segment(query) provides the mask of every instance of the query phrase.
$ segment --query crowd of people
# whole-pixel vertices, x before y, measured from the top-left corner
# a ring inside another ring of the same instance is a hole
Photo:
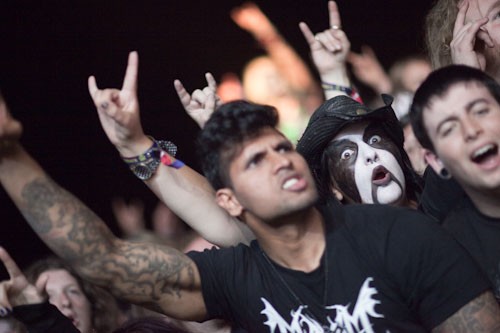
[[[429,59],[416,54],[396,62],[387,73],[371,48],[365,46],[359,54],[352,52],[336,2],[328,1],[329,28],[314,34],[306,22],[299,23],[321,82],[317,82],[305,65],[255,3],[236,8],[230,15],[240,27],[250,32],[269,54],[248,65],[243,83],[220,89],[211,73],[206,73],[207,86],[189,93],[180,80],[173,82],[183,108],[201,128],[196,142],[203,175],[178,159],[176,143],[149,137],[141,125],[138,92],[139,54],[131,51],[121,89],[99,87],[95,76],[88,78],[88,89],[105,134],[133,174],[149,187],[160,201],[151,218],[153,231],[147,230],[143,203],[115,198],[112,207],[124,237],[116,237],[105,222],[75,196],[52,179],[20,142],[24,127],[0,98],[0,183],[34,231],[55,255],[21,270],[6,249],[0,247],[0,257],[10,277],[0,283],[0,332],[192,332],[500,332],[500,83],[499,64],[500,36],[500,3],[493,0],[438,0],[429,13],[425,25]],[[376,91],[380,99],[364,101],[353,84],[353,76]],[[260,75],[261,92],[256,93],[246,81]]]

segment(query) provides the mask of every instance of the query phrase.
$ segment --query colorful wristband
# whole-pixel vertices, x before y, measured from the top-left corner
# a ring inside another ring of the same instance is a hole
[[[325,82],[322,82],[322,88],[325,90],[338,91],[342,92],[346,94],[356,101],[360,103],[364,103],[363,102],[358,92],[353,88]]]
[[[172,167],[176,169],[179,169],[185,165],[182,161],[177,159],[174,161],[172,161],[172,159],[167,152],[163,151],[161,153],[160,160],[162,164],[167,166]]]

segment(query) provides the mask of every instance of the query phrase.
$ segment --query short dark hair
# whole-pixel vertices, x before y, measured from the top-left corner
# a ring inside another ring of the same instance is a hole
[[[475,82],[487,88],[496,101],[500,103],[500,85],[494,79],[484,72],[478,69],[462,65],[451,65],[439,69],[431,73],[416,91],[410,110],[410,117],[413,130],[416,137],[422,146],[427,149],[434,151],[434,146],[430,138],[424,125],[423,116],[424,109],[429,107],[433,99],[439,97],[443,97],[449,90],[453,86],[459,83]]]
[[[198,137],[197,144],[197,150],[200,160],[202,169],[204,174],[215,190],[225,187],[231,186],[231,182],[229,178],[228,168],[229,164],[234,157],[245,140],[258,136],[264,128],[275,128],[278,123],[278,114],[276,109],[271,106],[257,104],[241,100],[225,103],[214,112],[203,128]]]

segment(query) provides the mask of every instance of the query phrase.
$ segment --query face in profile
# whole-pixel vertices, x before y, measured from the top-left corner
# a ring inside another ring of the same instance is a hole
[[[91,304],[83,292],[77,280],[65,269],[51,269],[41,274],[38,280],[47,277],[47,281],[45,289],[47,293],[49,302],[57,307],[64,315],[72,320],[74,326],[79,329],[82,333],[88,333],[92,332],[92,315]]]
[[[401,204],[405,201],[405,181],[399,150],[394,143],[380,127],[377,123],[360,122],[346,127],[336,135],[327,148],[327,153],[331,163],[330,173],[337,188],[347,201],[371,204]]]
[[[490,191],[497,191],[500,186],[500,157],[499,153],[500,137],[500,105],[483,85],[476,82],[467,82],[454,84],[443,96],[434,97],[428,107],[424,109],[423,119],[425,128],[434,147],[435,154],[429,152],[426,156],[429,163],[438,173],[445,166],[451,174],[462,186],[471,197],[475,193],[486,193]]]

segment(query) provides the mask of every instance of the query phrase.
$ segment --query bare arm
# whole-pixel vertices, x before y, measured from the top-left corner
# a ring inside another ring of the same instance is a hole
[[[328,4],[330,28],[314,35],[306,23],[300,22],[299,26],[310,48],[311,56],[323,83],[327,83],[339,86],[351,88],[351,83],[347,73],[346,60],[347,55],[350,49],[350,43],[346,35],[341,28],[341,20],[337,5],[334,1],[329,1]],[[344,91],[337,89],[329,89],[324,85],[325,98],[329,99],[339,95],[349,95]]]
[[[55,183],[18,143],[13,142],[8,150],[0,151],[0,182],[38,236],[59,256],[71,263],[80,274],[95,283],[111,290],[116,296],[181,319],[202,319],[205,314],[205,307],[200,288],[200,280],[196,265],[185,255],[173,249],[165,247],[125,242],[116,238],[106,226],[104,222],[74,196]],[[3,102],[0,106],[0,113],[8,113]],[[7,127],[8,123],[0,122],[0,127]],[[0,142],[7,140],[0,136]]]
[[[248,243],[251,238],[247,232],[248,228],[228,215],[225,211],[216,204],[213,190],[205,178],[195,171],[187,166],[177,169],[160,165],[155,175],[145,183],[173,212],[187,223],[203,237],[212,243],[223,247],[237,244],[241,242]],[[138,53],[132,52],[129,57],[127,69],[122,89],[98,89],[94,76],[89,78],[89,91],[96,106],[101,124],[108,137],[118,150],[122,156],[129,157],[143,154],[151,145],[153,141],[144,134],[140,121],[136,85],[137,87]],[[214,96],[212,101],[213,105],[217,105]]]
[[[280,34],[266,15],[260,9],[255,3],[249,2],[235,8],[231,12],[231,17],[236,24],[250,33],[261,45],[265,50],[282,75],[299,98],[303,101],[307,108],[308,112],[313,112],[323,101],[322,93],[320,88],[306,64],[297,53]]]
[[[485,292],[467,304],[441,324],[436,327],[432,330],[433,333],[472,332],[476,333],[491,332],[491,333],[500,331],[500,310],[497,302],[491,292]]]

